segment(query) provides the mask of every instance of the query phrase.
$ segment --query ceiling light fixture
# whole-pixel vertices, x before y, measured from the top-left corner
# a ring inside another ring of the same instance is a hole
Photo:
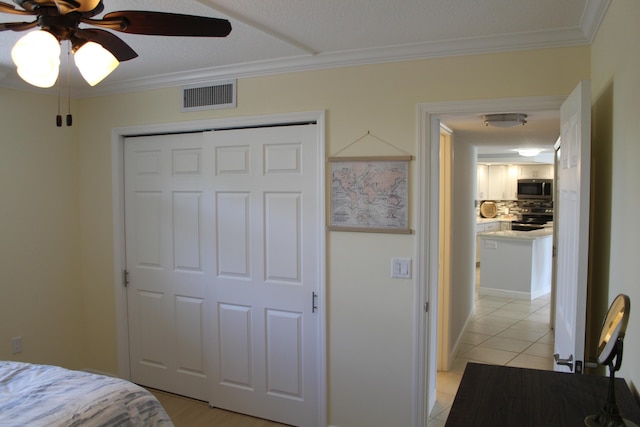
[[[87,42],[78,47],[73,49],[74,55],[74,61],[81,74],[90,86],[94,86],[105,78],[118,67],[119,62],[112,53],[99,44],[94,42]]]
[[[528,149],[518,149],[517,151],[520,156],[527,157],[534,157],[541,153],[541,150],[536,148],[530,148]]]
[[[485,126],[492,126],[502,128],[507,128],[514,127],[518,125],[523,125],[528,122],[526,121],[527,115],[522,113],[503,113],[499,114],[488,114],[482,116]]]
[[[16,42],[12,50],[12,59],[16,66],[19,76],[28,83],[36,86],[45,88],[52,87],[57,81],[60,63],[60,42],[56,36],[46,30],[36,30],[26,34]],[[119,65],[119,61],[115,58],[113,54],[96,42],[87,42],[78,46],[73,46],[74,60],[84,79],[92,86],[96,85],[113,71]]]
[[[30,32],[19,39],[12,49],[11,54],[12,59],[17,67],[17,73],[23,80],[32,85],[39,87],[47,88],[53,86],[57,80],[59,72],[60,58],[61,51],[59,42],[54,35],[46,31],[40,30]]]

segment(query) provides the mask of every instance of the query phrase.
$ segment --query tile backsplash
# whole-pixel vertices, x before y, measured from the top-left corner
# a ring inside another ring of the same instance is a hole
[[[496,216],[509,215],[517,215],[521,214],[520,202],[516,200],[493,200],[496,204],[497,212]],[[476,213],[480,218],[480,204],[483,202],[477,203]]]

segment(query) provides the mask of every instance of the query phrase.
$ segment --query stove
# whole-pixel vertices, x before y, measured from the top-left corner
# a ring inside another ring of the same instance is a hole
[[[544,227],[543,225],[535,224],[529,224],[521,223],[517,221],[512,221],[511,230],[518,231],[532,231],[537,230],[545,228]]]
[[[530,201],[525,203],[520,203],[521,210],[520,219],[512,221],[511,229],[519,231],[530,231],[544,228],[544,225],[553,221],[553,201]]]

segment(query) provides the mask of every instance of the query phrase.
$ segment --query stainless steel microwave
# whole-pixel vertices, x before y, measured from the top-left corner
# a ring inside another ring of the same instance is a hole
[[[539,200],[553,200],[553,179],[518,179],[517,184],[517,198],[520,200],[530,200],[534,199]]]

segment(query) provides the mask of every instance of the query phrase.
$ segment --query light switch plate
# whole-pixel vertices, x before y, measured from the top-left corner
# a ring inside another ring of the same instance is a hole
[[[391,258],[391,278],[400,278],[411,279],[411,259],[405,258]]]

